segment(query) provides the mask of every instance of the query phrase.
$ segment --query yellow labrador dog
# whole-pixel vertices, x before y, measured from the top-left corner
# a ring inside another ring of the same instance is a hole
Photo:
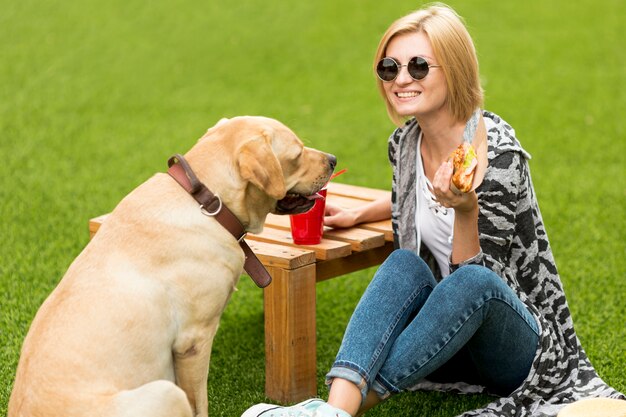
[[[58,285],[38,311],[25,340],[9,405],[8,417],[183,417],[208,415],[207,378],[211,348],[221,315],[242,272],[244,256],[238,241],[213,218],[202,214],[197,202],[169,175],[160,172],[138,187],[119,203],[94,238],[72,264]],[[275,120],[261,117],[238,117],[222,120],[207,132],[185,156],[196,175],[233,212],[249,232],[261,232],[267,213],[289,214],[307,211],[313,204],[311,197],[327,183],[336,163],[334,156],[306,147],[290,129]]]

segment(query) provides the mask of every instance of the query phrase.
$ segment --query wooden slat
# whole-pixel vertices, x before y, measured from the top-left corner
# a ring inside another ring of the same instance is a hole
[[[293,241],[290,231],[268,227],[265,227],[262,233],[258,234],[247,234],[247,241],[256,240],[276,244],[294,246],[299,248],[313,250],[316,254],[316,258],[325,260],[338,258],[347,256],[352,252],[350,244],[344,242],[322,238],[321,244],[313,245],[296,245]]]
[[[386,233],[383,227],[379,227],[380,230],[370,229],[364,227],[360,227],[347,229],[336,229],[325,227],[323,237],[327,239],[342,241],[350,244],[353,251],[363,251],[382,246],[387,238]],[[279,215],[275,215],[269,214],[266,220],[265,226],[286,231],[290,233],[290,225],[289,216]]]
[[[331,239],[345,242],[350,244],[353,251],[359,252],[369,250],[378,247],[383,246],[385,242],[385,237],[383,233],[369,230],[356,228],[344,229],[336,229],[326,228],[323,235],[324,239]]]
[[[246,241],[264,266],[269,267],[278,267],[289,270],[298,268],[316,262],[315,252],[310,250],[290,246],[270,244],[265,242],[246,239]]]
[[[371,202],[366,200],[356,198],[334,195],[336,196],[330,195],[332,196],[328,196],[328,202],[333,205],[338,206],[345,209],[349,209],[358,207]]]
[[[393,241],[393,234],[390,220],[384,220],[384,221],[361,224],[349,229],[339,229],[325,228],[323,238],[338,240],[350,243],[353,251],[362,251],[381,246],[387,241]],[[269,214],[266,219],[265,226],[283,230],[290,231],[290,225],[289,216]],[[358,204],[364,204],[363,200],[349,199],[343,199],[361,203]]]
[[[391,192],[384,190],[365,187],[333,182],[328,183],[328,193],[336,195],[352,197],[369,201],[384,197],[391,198]]]
[[[393,232],[390,218],[386,220],[379,221],[377,222],[363,223],[356,226],[356,227],[377,232],[384,234],[385,241],[393,242]]]

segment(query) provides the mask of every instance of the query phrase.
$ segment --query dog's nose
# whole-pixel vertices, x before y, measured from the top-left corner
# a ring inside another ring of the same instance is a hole
[[[337,159],[334,155],[330,154],[327,154],[328,160],[331,170],[331,171],[334,170],[335,167],[337,163]]]

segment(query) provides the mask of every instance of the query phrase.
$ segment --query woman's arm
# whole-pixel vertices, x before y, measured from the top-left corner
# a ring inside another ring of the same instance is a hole
[[[450,258],[450,262],[456,265],[468,260],[479,254],[481,250],[479,239],[478,224],[478,217],[479,209],[477,203],[469,203],[467,208],[463,210],[455,207],[455,216],[453,230],[453,237],[452,250]],[[476,193],[473,191],[465,195],[468,200],[477,200]]]
[[[452,191],[450,187],[450,183],[453,171],[452,162],[448,161],[442,164],[435,174],[433,181],[433,192],[438,201],[444,206],[455,210],[453,233],[452,251],[450,259],[452,264],[459,264],[475,257],[479,254],[481,249],[479,240],[478,225],[478,199],[475,191],[464,193],[457,193]]]
[[[360,223],[377,221],[391,218],[391,200],[387,197],[383,197],[362,206],[350,209],[346,209],[329,204],[326,205],[326,210],[324,221],[325,226],[341,228],[350,227]]]

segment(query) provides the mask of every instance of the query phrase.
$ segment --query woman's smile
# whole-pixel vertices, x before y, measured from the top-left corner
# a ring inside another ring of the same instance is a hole
[[[421,93],[417,91],[401,91],[395,93],[396,96],[401,99],[411,99],[419,96]]]

